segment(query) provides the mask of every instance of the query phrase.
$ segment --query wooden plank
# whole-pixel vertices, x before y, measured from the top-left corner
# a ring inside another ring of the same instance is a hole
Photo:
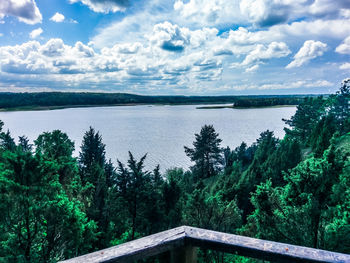
[[[261,259],[283,262],[323,262],[350,263],[350,255],[338,253],[317,249],[310,248],[282,243],[252,238],[236,235],[190,227],[185,227],[186,233],[186,238],[191,240],[188,242],[193,245],[205,248],[217,250],[229,253],[236,253],[240,255]]]
[[[109,248],[61,262],[68,263],[128,262],[153,256],[169,251],[173,262],[185,262],[183,258],[194,261],[195,257],[194,250],[189,248],[195,246],[261,259],[283,262],[289,262],[350,263],[350,255],[310,248],[252,238],[186,226],[176,228],[162,232]]]
[[[185,227],[179,227],[166,231],[162,232],[142,238],[119,245],[95,252],[71,259],[69,260],[61,261],[61,263],[97,263],[128,262],[132,262],[139,259],[143,259],[152,256],[160,254],[164,252],[169,251],[176,248],[185,246]]]

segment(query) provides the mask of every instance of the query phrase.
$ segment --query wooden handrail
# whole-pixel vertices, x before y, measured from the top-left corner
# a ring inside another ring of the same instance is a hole
[[[169,251],[170,255],[169,262],[188,263],[192,263],[196,262],[196,247],[207,248],[229,253],[233,253],[244,256],[260,259],[282,262],[327,262],[350,263],[350,255],[311,248],[264,240],[219,232],[186,226],[176,228],[155,234],[142,238],[119,245],[61,262],[62,263],[94,263],[129,262],[153,256]]]

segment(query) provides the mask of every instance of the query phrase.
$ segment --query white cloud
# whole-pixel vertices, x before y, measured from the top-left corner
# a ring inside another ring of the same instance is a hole
[[[33,29],[35,30],[31,31],[30,36],[30,38],[34,39],[41,35],[43,32],[42,28],[36,28],[38,29]]]
[[[231,30],[229,31],[228,42],[232,45],[245,45],[254,44],[260,42],[262,42],[263,38],[263,35],[256,32],[251,32],[247,30],[247,29],[243,27],[240,27],[236,30]]]
[[[180,16],[182,18],[184,23],[191,23],[203,26],[210,26],[222,24],[233,24],[239,22],[243,22],[244,20],[243,16],[239,13],[239,1],[235,0],[230,1],[222,0],[191,0],[187,1],[181,0],[176,0],[174,4],[174,9]]]
[[[336,0],[338,1],[330,0],[316,0],[310,5],[309,10],[310,14],[320,17],[338,17],[344,13],[344,9],[346,9],[350,8],[350,2],[347,0]]]
[[[288,56],[291,52],[285,42],[271,42],[267,47],[261,44],[257,45],[256,48],[249,53],[241,64],[242,65],[250,65],[256,63],[260,63],[273,58],[279,58]]]
[[[0,18],[1,18],[8,15],[17,17],[19,20],[28,24],[33,24],[40,23],[42,20],[42,16],[36,4],[35,0],[4,0],[0,1]]]
[[[185,46],[190,43],[190,37],[189,30],[185,28],[185,29],[179,27],[168,22],[163,23],[155,25],[151,36],[150,37],[150,41],[159,47],[167,51],[180,52],[184,50]]]
[[[343,43],[338,46],[335,51],[342,54],[350,54],[350,36],[346,38],[343,42]]]
[[[266,84],[262,85],[257,89],[264,90],[268,90],[273,89],[271,90],[280,89],[293,89],[306,88],[325,87],[329,87],[333,85],[334,84],[326,80],[308,81],[302,80],[301,80],[293,82],[280,84]]]
[[[254,72],[258,70],[259,66],[260,65],[254,65],[250,67],[245,70],[245,72]]]
[[[43,55],[50,57],[54,57],[63,55],[63,54],[66,49],[66,45],[65,47],[64,43],[62,39],[55,38],[57,39],[50,39],[46,44],[42,45],[40,50]]]
[[[194,86],[203,81],[219,80],[222,73],[222,61],[203,51],[195,51],[201,36],[206,36],[205,30],[203,33],[197,32],[191,45],[191,38],[188,44],[189,50],[183,52],[179,55],[172,52],[168,52],[154,45],[150,39],[146,46],[139,43],[128,43],[118,44],[110,48],[104,48],[98,52],[91,47],[78,42],[73,46],[67,45],[60,39],[51,39],[44,44],[34,41],[15,46],[0,47],[0,75],[10,73],[13,78],[20,78],[25,75],[31,75],[31,81],[46,82],[57,83],[68,85],[109,85],[116,85],[125,86],[125,83],[139,87],[144,87],[145,83],[160,87],[181,85]]]
[[[231,25],[252,23],[259,27],[267,27],[278,24],[288,23],[307,17],[313,19],[326,18],[337,19],[346,14],[346,10],[350,8],[349,0],[316,0],[312,1],[306,0],[233,0],[229,1],[223,0],[176,0],[174,4],[174,9],[180,16],[184,23],[190,23],[203,26],[224,25],[224,26]]]
[[[73,19],[69,19],[69,23],[78,24],[78,21],[77,21]]]
[[[64,15],[58,12],[57,12],[49,19],[52,21],[59,23],[64,21],[65,17]]]
[[[346,62],[347,63],[343,63],[343,64],[339,66],[339,69],[346,70],[350,69],[350,63]]]
[[[282,83],[277,83],[255,84],[250,84],[238,85],[226,86],[226,89],[229,90],[243,91],[246,90],[286,90],[291,89],[295,90],[303,88],[309,89],[312,88],[319,88],[332,87],[334,84],[326,80],[319,80],[315,81],[309,80],[299,80],[295,81]]]
[[[318,19],[313,21],[304,21],[294,22],[290,24],[282,25],[278,25],[271,28],[268,30],[270,31],[285,35],[286,36],[292,36],[302,38],[313,36],[314,37],[332,38],[339,39],[346,37],[349,33],[350,29],[350,24],[347,19],[325,20]]]
[[[127,0],[70,0],[71,3],[81,2],[82,4],[86,5],[92,10],[95,12],[106,13],[112,12],[123,11],[129,6],[129,1]]]
[[[247,17],[249,21],[254,23],[260,26],[270,26],[276,24],[282,23],[287,21],[289,17],[290,11],[289,5],[283,2],[286,1],[266,0],[245,0],[240,2],[240,9],[242,13]]]
[[[294,57],[294,59],[291,63],[286,66],[286,68],[290,68],[299,67],[307,63],[311,60],[316,58],[317,57],[322,56],[327,49],[327,44],[323,43],[319,41],[310,40],[306,40],[303,45]]]

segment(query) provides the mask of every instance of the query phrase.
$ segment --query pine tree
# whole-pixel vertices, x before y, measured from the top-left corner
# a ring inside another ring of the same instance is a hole
[[[204,125],[201,129],[200,133],[195,135],[195,140],[193,143],[194,148],[184,147],[186,155],[190,157],[191,161],[195,162],[195,165],[191,167],[194,174],[199,178],[207,178],[217,174],[220,170],[223,162],[222,155],[222,151],[220,147],[221,140],[218,133],[216,133],[214,127],[211,125]]]
[[[96,244],[97,248],[103,248],[108,244],[108,240],[106,240],[106,230],[108,227],[110,221],[107,217],[106,207],[108,192],[108,185],[110,178],[107,179],[106,175],[109,176],[106,172],[105,143],[104,145],[102,141],[102,136],[91,127],[84,135],[79,158],[79,167],[82,184],[91,190],[85,192],[86,205],[87,209],[87,214],[89,218],[97,222],[100,235],[99,240]]]
[[[144,163],[147,155],[144,155],[138,162],[134,157],[130,151],[129,154],[129,158],[127,168],[118,160],[118,170],[116,178],[116,199],[120,197],[122,202],[126,207],[126,212],[128,219],[125,221],[129,221],[129,226],[131,230],[131,239],[134,239],[136,234],[138,230],[141,231],[145,229],[145,225],[144,217],[147,207],[149,199],[148,197],[152,195],[151,178],[149,171],[144,171]]]

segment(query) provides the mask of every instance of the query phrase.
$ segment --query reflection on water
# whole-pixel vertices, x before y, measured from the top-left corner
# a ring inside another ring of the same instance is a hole
[[[190,162],[183,149],[184,145],[191,146],[194,139],[194,133],[198,133],[204,124],[212,124],[221,137],[223,147],[229,146],[233,148],[237,146],[243,141],[250,144],[256,140],[261,132],[268,129],[274,131],[276,136],[280,137],[284,135],[283,129],[285,125],[281,118],[289,118],[295,113],[296,107],[245,109],[196,109],[196,105],[176,106],[144,106],[133,106],[111,107],[80,108],[46,111],[0,112],[0,119],[5,122],[5,129],[10,129],[12,136],[17,137],[25,134],[30,140],[34,140],[41,132],[59,129],[67,133],[75,143],[76,149],[75,153],[77,157],[84,132],[91,126],[100,132],[106,145],[107,156],[115,162],[117,158],[125,163],[129,150],[138,158],[148,152],[148,157],[146,162],[147,168],[152,169],[159,163],[162,170],[172,167],[188,167]]]

